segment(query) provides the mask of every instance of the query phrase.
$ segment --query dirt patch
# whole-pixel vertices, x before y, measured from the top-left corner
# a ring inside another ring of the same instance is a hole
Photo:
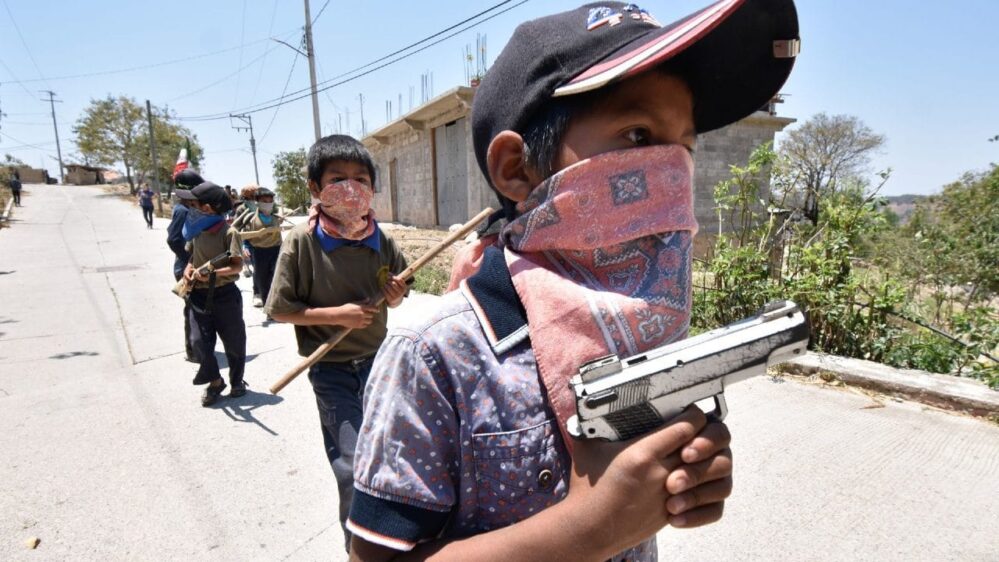
[[[406,258],[410,264],[442,241],[449,234],[447,230],[425,229],[383,223],[379,225],[397,242]],[[466,242],[460,241],[445,250],[416,274],[413,290],[420,292],[438,295],[442,294],[446,289],[450,276],[451,267],[458,250],[464,246]]]

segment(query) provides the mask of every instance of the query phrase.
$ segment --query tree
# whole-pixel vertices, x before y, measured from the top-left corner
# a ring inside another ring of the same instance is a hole
[[[77,137],[76,142],[78,149],[85,160],[99,165],[112,166],[120,162],[124,166],[127,179],[132,193],[136,192],[133,172],[143,150],[139,140],[145,127],[145,110],[134,99],[123,96],[116,98],[110,96],[101,100],[92,100],[79,119],[73,129]]]
[[[198,168],[203,163],[204,151],[194,133],[185,127],[175,122],[173,116],[168,108],[160,108],[152,106],[152,117],[157,150],[156,176],[162,185],[168,186],[167,193],[172,192],[172,184],[171,178],[178,154],[182,148],[188,148],[188,161],[193,168]],[[139,138],[139,142],[144,148],[138,158],[138,178],[140,182],[147,181],[153,174],[153,168],[149,146],[148,123]]]
[[[276,183],[276,192],[281,198],[285,206],[291,208],[306,207],[310,205],[311,197],[306,180],[306,152],[304,147],[296,150],[278,153],[272,161],[273,169],[273,176]]]
[[[939,260],[940,264],[932,274],[946,287],[962,285],[966,288],[966,306],[979,301],[987,302],[999,293],[999,191],[999,165],[993,164],[988,172],[966,174],[958,181],[945,186],[940,194],[933,196],[921,205],[919,219],[907,225],[906,234],[920,239],[930,249],[917,261]]]
[[[146,109],[134,99],[125,96],[113,97],[109,95],[106,99],[91,101],[74,128],[81,157],[88,163],[110,166],[122,163],[132,193],[136,193],[136,183],[142,183],[152,170]],[[188,159],[196,167],[202,157],[203,151],[192,132],[175,122],[168,108],[152,106],[152,117],[157,145],[159,179],[163,181],[169,179],[177,155],[188,139],[192,139]]]
[[[10,154],[4,154],[4,161],[0,161],[0,187],[5,187],[8,185],[9,181],[13,174],[13,170],[18,167],[25,166],[25,163]]]
[[[800,195],[804,213],[814,224],[818,221],[820,200],[838,190],[848,180],[857,178],[868,169],[871,155],[884,145],[886,137],[875,133],[861,121],[854,116],[819,113],[796,129],[789,132],[785,140],[781,143],[780,152],[785,161],[794,188]]]

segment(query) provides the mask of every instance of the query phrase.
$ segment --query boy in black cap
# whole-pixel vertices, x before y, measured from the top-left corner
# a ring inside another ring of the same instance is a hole
[[[184,270],[190,259],[190,253],[187,249],[187,243],[183,236],[183,229],[188,213],[188,201],[177,196],[173,207],[171,220],[167,228],[167,244],[175,256],[173,271],[176,282],[182,278]],[[189,300],[185,299],[183,308],[185,331],[185,357],[188,362],[200,363],[200,353],[192,344],[191,332],[192,334]],[[175,187],[179,189],[189,190],[204,182],[203,178],[192,169],[184,169],[174,176]]]
[[[412,549],[405,559],[507,560],[656,560],[655,535],[663,526],[694,527],[718,520],[732,487],[728,429],[692,406],[662,428],[623,443],[580,441],[567,436],[566,423],[576,409],[567,380],[586,362],[611,354],[627,357],[686,337],[691,305],[691,239],[697,227],[693,212],[692,174],[696,135],[741,119],[764,105],[786,80],[798,47],[797,20],[792,0],[724,0],[665,27],[637,5],[603,1],[520,25],[478,89],[472,111],[475,152],[481,169],[501,199],[507,222],[494,245],[480,247],[473,263],[457,264],[461,290],[446,294],[430,317],[390,333],[378,354],[365,395],[365,416],[355,461],[355,493],[349,521],[353,560],[388,560]]]
[[[283,237],[279,228],[282,218],[274,216],[274,192],[264,187],[257,187],[254,192],[254,206],[247,206],[246,215],[241,217],[239,229],[241,233],[256,232],[273,229],[250,239],[244,239],[243,258],[253,260],[253,280],[255,291],[253,306],[258,307],[265,306],[272,282]]]
[[[202,397],[202,405],[206,407],[216,403],[226,386],[221,376],[214,351],[217,336],[222,339],[228,363],[232,397],[244,396],[247,388],[243,379],[246,356],[246,335],[242,312],[241,294],[235,283],[242,268],[241,243],[238,233],[225,222],[224,215],[233,208],[231,199],[221,187],[205,181],[189,191],[176,190],[178,197],[191,201],[187,217],[182,229],[183,237],[187,241],[191,257],[183,273],[184,277],[195,284],[189,296],[191,321],[198,329],[192,333],[192,345],[198,349],[201,357],[200,367],[193,381],[195,385],[208,384]],[[230,253],[229,264],[206,276],[199,275],[196,269],[226,251]]]

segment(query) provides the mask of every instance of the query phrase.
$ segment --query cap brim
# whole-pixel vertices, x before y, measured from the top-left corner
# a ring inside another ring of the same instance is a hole
[[[665,27],[652,31],[609,55],[554,91],[553,97],[568,96],[596,90],[614,82],[636,75],[682,55],[682,72],[694,94],[696,102],[695,121],[698,132],[705,132],[734,122],[763,107],[785,82],[793,66],[799,45],[797,15],[792,0],[722,0]]]
[[[192,194],[191,190],[181,189],[175,189],[173,192],[178,198],[188,200],[197,200],[197,197]]]

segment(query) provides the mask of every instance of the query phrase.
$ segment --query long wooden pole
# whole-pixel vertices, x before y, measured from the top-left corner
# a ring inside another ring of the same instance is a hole
[[[424,254],[398,276],[407,281],[414,276],[416,272],[458,240],[468,235],[481,222],[495,211],[491,208],[486,208],[459,229],[453,232],[441,242]],[[334,334],[311,354],[296,365],[269,388],[270,392],[276,395],[293,380],[316,363],[344,339],[351,329],[346,327],[339,327]],[[384,301],[384,295],[380,295],[370,303],[374,306],[381,306]]]

